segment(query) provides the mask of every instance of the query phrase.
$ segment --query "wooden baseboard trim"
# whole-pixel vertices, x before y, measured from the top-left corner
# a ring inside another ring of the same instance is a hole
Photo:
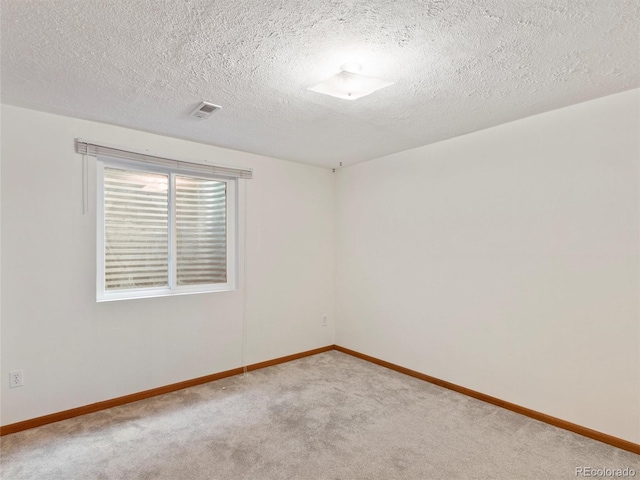
[[[633,453],[640,454],[640,445],[629,441],[600,432],[496,398],[395,364],[337,345],[327,346],[246,366],[248,372],[272,366],[332,350],[336,350],[390,369],[457,392],[549,424]],[[240,374],[245,370],[241,367],[136,393],[19,422],[0,427],[0,436],[6,435],[114,407],[221,379]]]
[[[248,371],[256,370],[295,360],[306,357],[329,351],[334,350],[335,346],[333,345],[327,345],[329,346],[322,347],[315,349],[282,357],[250,365],[247,367]]]
[[[436,378],[404,367],[339,346],[335,344],[334,349],[341,352],[425,381],[509,410],[540,421],[584,436],[636,454],[640,454],[640,445],[632,442],[597,431],[524,407]]]
[[[43,416],[15,423],[0,427],[0,436],[6,435],[29,429],[64,420],[122,405],[202,384],[243,373],[244,368],[240,367],[225,371],[152,389],[107,400]],[[258,363],[247,366],[247,371],[252,371],[268,367],[335,349],[333,345],[327,346]]]

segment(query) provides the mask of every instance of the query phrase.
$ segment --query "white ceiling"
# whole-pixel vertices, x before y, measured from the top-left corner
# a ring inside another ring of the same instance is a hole
[[[2,0],[2,102],[86,119],[95,120],[321,166],[347,165],[500,124],[508,121],[640,86],[640,2],[636,0],[297,0]],[[341,100],[306,90],[349,62],[362,63],[362,73],[396,82],[392,86],[356,101]],[[222,105],[223,109],[202,122],[187,115],[202,99]]]

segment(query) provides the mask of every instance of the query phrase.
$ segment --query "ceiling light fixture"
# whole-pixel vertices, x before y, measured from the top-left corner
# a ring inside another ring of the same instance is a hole
[[[392,82],[373,77],[366,76],[359,74],[362,68],[360,64],[350,64],[341,65],[341,72],[324,80],[316,85],[307,89],[309,90],[347,100],[355,100],[370,94],[378,90],[393,84]]]

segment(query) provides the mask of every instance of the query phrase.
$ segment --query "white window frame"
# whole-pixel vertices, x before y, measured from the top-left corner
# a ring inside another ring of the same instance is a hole
[[[174,168],[126,160],[105,156],[97,156],[97,199],[96,206],[97,240],[97,265],[96,298],[98,302],[201,293],[209,293],[235,290],[237,286],[236,282],[237,260],[237,190],[237,179],[217,176],[186,168]],[[134,171],[169,174],[168,206],[169,210],[168,223],[169,248],[168,253],[168,287],[158,287],[105,291],[105,218],[104,195],[104,167],[128,169]],[[176,175],[213,180],[226,183],[226,267],[227,279],[226,283],[194,285],[176,285],[177,274],[177,246],[175,241],[176,235],[174,178]]]

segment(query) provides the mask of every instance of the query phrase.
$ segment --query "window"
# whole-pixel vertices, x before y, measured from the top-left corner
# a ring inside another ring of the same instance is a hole
[[[229,290],[235,288],[235,200],[236,180],[182,169],[126,161],[105,157],[98,157],[98,228],[97,297],[98,301]]]

